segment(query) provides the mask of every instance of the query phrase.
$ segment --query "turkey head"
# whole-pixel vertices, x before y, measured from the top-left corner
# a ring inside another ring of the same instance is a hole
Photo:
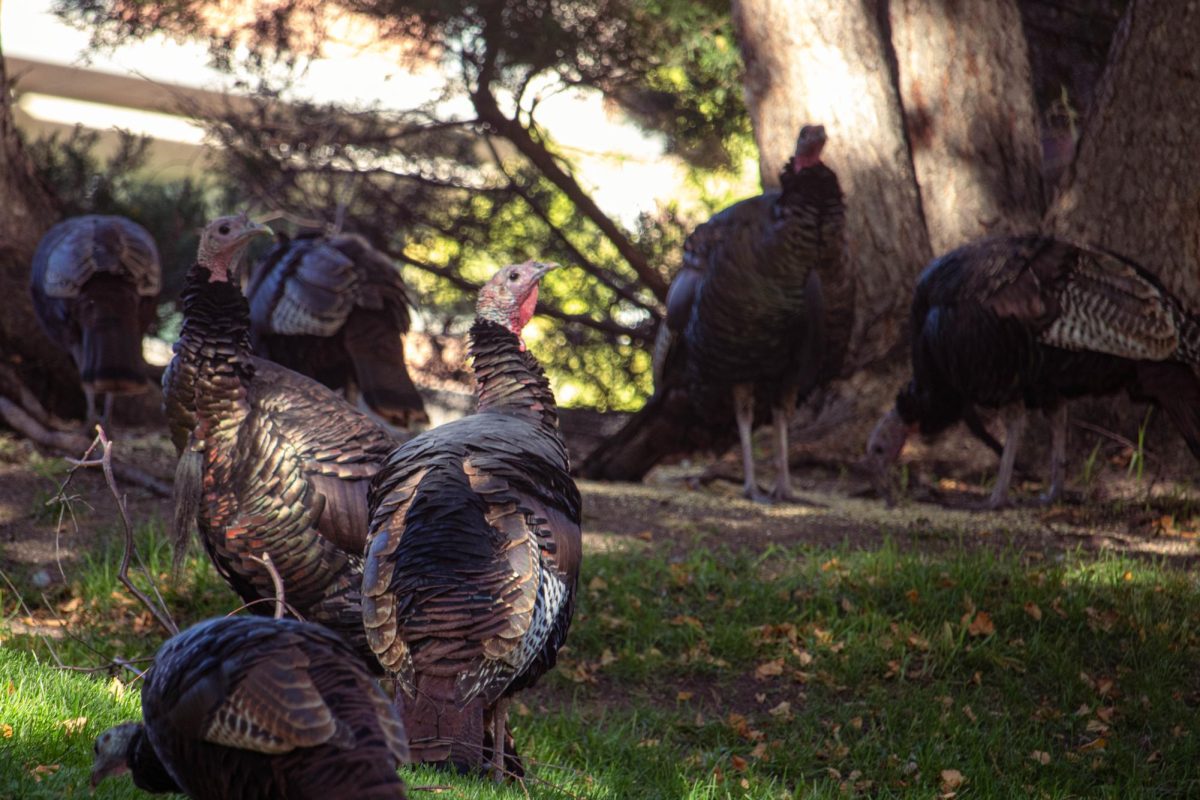
[[[546,273],[559,267],[557,263],[529,261],[523,263],[511,265],[498,271],[480,290],[476,309],[478,316],[504,326],[520,339],[522,330],[532,317],[537,303],[539,282]],[[525,344],[521,339],[520,350],[525,351]]]
[[[210,282],[230,282],[249,242],[257,235],[272,235],[272,231],[264,225],[252,221],[244,211],[242,214],[220,217],[209,223],[201,233],[197,262],[199,266],[206,268],[210,273]]]
[[[96,740],[93,747],[94,759],[91,775],[91,785],[93,789],[103,780],[108,777],[129,772],[128,754],[130,745],[137,730],[141,727],[139,723],[130,722],[118,725],[103,732]]]
[[[804,125],[801,129],[798,136],[794,155],[791,161],[792,172],[798,172],[803,169],[820,163],[820,156],[827,139],[823,125]]]
[[[875,489],[887,502],[890,507],[895,501],[895,487],[891,468],[898,460],[909,435],[916,429],[916,425],[905,422],[900,412],[894,407],[878,421],[873,429],[867,442],[866,453],[861,463],[866,470]]]

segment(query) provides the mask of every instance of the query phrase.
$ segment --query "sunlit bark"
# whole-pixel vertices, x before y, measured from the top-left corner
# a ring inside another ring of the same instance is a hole
[[[1200,139],[1200,7],[1185,0],[1133,0],[1115,35],[1107,70],[1100,83],[1092,111],[1085,124],[1077,156],[1066,177],[1064,188],[1050,214],[1050,225],[1062,235],[1098,244],[1131,256],[1159,274],[1165,284],[1196,308],[1200,305]]]

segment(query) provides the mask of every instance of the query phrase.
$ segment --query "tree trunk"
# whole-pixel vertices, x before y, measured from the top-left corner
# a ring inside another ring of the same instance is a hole
[[[1190,306],[1200,310],[1200,158],[1200,127],[1195,123],[1200,117],[1200,7],[1184,0],[1132,0],[1115,34],[1107,68],[1097,89],[1095,102],[1084,128],[1077,155],[1048,220],[1058,235],[1104,246],[1133,258],[1158,274],[1165,284]]]
[[[0,50],[0,210],[0,295],[4,309],[0,316],[0,360],[16,369],[18,376],[50,411],[60,414],[77,413],[82,407],[78,374],[68,356],[47,338],[34,316],[29,288],[30,262],[40,236],[59,218],[53,198],[36,176],[15,127],[12,111],[11,93],[1,48]]]
[[[1041,154],[1028,55],[1016,0],[894,0],[889,4],[891,28],[906,125],[932,253],[940,254],[985,235],[1035,230],[1042,217]]]
[[[760,168],[764,186],[776,187],[783,162],[792,154],[799,129],[805,123],[825,124],[829,138],[824,160],[837,172],[846,196],[848,236],[857,274],[856,332],[849,359],[856,367],[881,357],[901,341],[913,277],[931,256],[903,123],[902,107],[894,87],[887,43],[875,0],[846,0],[836,3],[795,3],[790,0],[735,0],[731,11],[745,66],[745,94],[760,154]]]

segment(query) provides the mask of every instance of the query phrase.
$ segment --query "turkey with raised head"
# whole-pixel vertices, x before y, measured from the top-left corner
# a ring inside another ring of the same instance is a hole
[[[1161,407],[1200,459],[1200,322],[1146,269],[1116,254],[1043,236],[1031,235],[991,238],[967,245],[934,260],[918,278],[912,304],[911,327],[913,378],[896,396],[895,407],[878,422],[868,442],[866,462],[880,487],[888,486],[887,473],[912,431],[932,438],[960,420],[970,421],[977,407],[1010,409],[998,476],[987,504],[993,508],[1005,504],[1028,408],[1040,409],[1052,416],[1050,483],[1043,500],[1052,501],[1062,494],[1066,459],[1067,399],[1127,391],[1132,398]]]
[[[355,644],[369,664],[375,664],[362,629],[360,598],[362,555],[366,536],[368,483],[398,441],[380,424],[353,408],[333,391],[311,379],[251,354],[249,342],[249,310],[235,275],[249,239],[270,231],[242,215],[218,218],[202,231],[197,262],[189,271],[183,297],[184,322],[175,355],[164,376],[164,402],[174,442],[181,453],[175,481],[177,558],[182,554],[192,521],[197,522],[204,547],[224,579],[258,613],[270,613],[275,591],[273,577],[262,560],[267,554],[282,579],[287,603],[305,618],[329,626]]]
[[[397,678],[397,693],[414,761],[449,764],[461,770],[481,769],[490,761],[493,771],[521,772],[521,765],[506,743],[508,697],[531,684],[554,665],[572,618],[581,553],[581,503],[559,432],[555,400],[540,365],[524,346],[520,334],[536,306],[539,280],[553,265],[528,262],[503,268],[480,291],[470,343],[476,385],[477,413],[425,432],[397,449],[372,483],[370,528],[363,582],[363,612],[369,643],[385,669]]]
[[[114,396],[141,393],[147,386],[141,339],[154,321],[162,280],[157,244],[145,228],[122,216],[87,215],[67,219],[53,226],[40,241],[33,258],[30,286],[35,313],[50,338],[69,353],[78,369],[87,404],[87,420],[94,421],[96,395],[104,396],[104,421],[110,416]]]
[[[409,299],[397,266],[357,234],[326,235],[306,234],[293,239],[283,238],[254,268],[247,291],[250,307],[252,340],[256,353],[317,380],[331,388],[345,390],[349,399],[360,391],[367,406],[388,423],[405,428],[429,423],[422,400],[407,371],[402,338],[410,329]]]
[[[840,372],[853,324],[855,283],[846,258],[843,197],[836,174],[820,160],[826,137],[823,126],[806,125],[799,134],[795,153],[781,172],[781,189],[735,203],[696,228],[685,242],[682,267],[669,288],[666,320],[660,327],[655,349],[655,394],[624,428],[590,455],[579,472],[588,478],[638,480],[660,459],[673,453],[728,447],[735,433],[741,442],[745,496],[765,500],[756,483],[751,438],[757,408],[770,410],[775,430],[776,482],[770,498],[779,501],[792,500],[786,434],[798,400]]]
[[[135,785],[150,793],[183,793],[195,800],[324,800],[343,797],[367,800],[401,800],[407,795],[396,768],[409,758],[402,722],[385,694],[349,646],[332,632],[311,623],[255,617],[224,617],[201,622],[162,644],[141,688],[143,721],[126,723],[104,731],[95,742],[92,787],[107,777],[129,772]]]

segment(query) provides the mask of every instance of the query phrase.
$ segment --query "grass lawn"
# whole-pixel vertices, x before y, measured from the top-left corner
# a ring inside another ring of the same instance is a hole
[[[885,537],[875,549],[772,547],[755,552],[733,549],[711,533],[692,542],[641,541],[616,552],[587,554],[578,614],[559,668],[513,707],[517,743],[532,776],[525,787],[531,797],[643,798],[1026,797],[1184,797],[1200,795],[1200,588],[1191,573],[1149,561],[1076,553],[1050,558],[1010,551],[995,554],[964,542],[937,555],[901,551]],[[132,671],[88,673],[58,669],[44,639],[27,632],[33,622],[58,635],[53,650],[67,665],[92,666],[153,653],[162,636],[150,618],[114,581],[119,552],[115,538],[75,566],[71,581],[46,598],[19,576],[13,577],[27,611],[11,588],[0,589],[0,798],[86,797],[92,740],[103,728],[139,714],[138,684]],[[165,598],[181,624],[234,609],[237,602],[198,554]],[[448,787],[437,796],[461,798],[524,798],[523,788],[408,769],[410,787]],[[165,588],[168,552],[158,525],[139,530],[142,552]],[[103,785],[96,798],[143,797],[124,776]]]

